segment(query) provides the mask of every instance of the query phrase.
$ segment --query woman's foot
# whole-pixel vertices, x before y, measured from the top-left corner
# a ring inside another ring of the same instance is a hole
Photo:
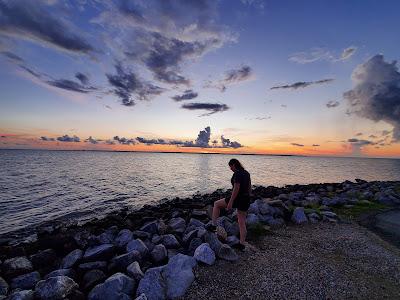
[[[244,244],[240,243],[234,245],[231,247],[241,251],[244,251],[246,247],[245,246]]]

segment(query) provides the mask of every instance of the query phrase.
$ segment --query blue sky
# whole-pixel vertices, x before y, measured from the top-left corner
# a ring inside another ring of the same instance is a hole
[[[372,156],[400,157],[399,137],[400,125],[400,76],[396,65],[391,62],[398,59],[400,37],[394,33],[400,5],[399,1],[264,1],[260,0],[180,1],[110,1],[90,0],[86,1],[38,0],[33,2],[0,0],[0,130],[3,136],[0,147],[13,148],[144,150],[272,153],[321,155]],[[176,101],[170,97],[186,94],[188,99]],[[362,80],[351,76],[360,73]],[[126,137],[125,142],[113,137]]]

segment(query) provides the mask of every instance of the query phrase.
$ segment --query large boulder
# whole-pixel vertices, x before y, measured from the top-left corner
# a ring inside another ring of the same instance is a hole
[[[129,265],[133,262],[136,261],[140,262],[142,257],[140,253],[141,252],[135,251],[137,250],[132,250],[132,251],[115,257],[111,259],[108,269],[114,272],[124,272]]]
[[[74,280],[68,277],[64,276],[57,276],[55,277],[51,277],[45,280],[39,281],[36,286],[35,291],[37,298],[45,300],[65,299],[69,298],[77,292],[79,286]]]
[[[45,250],[39,251],[39,252],[30,256],[30,260],[32,263],[34,269],[39,269],[46,268],[53,265],[57,258],[55,251],[52,249],[47,249]]]
[[[104,272],[100,270],[94,269],[96,270],[91,270],[85,273],[82,280],[83,288],[83,289],[87,291],[91,290],[94,286],[102,282],[106,279],[106,276]]]
[[[69,254],[64,257],[61,263],[60,268],[65,269],[71,268],[75,266],[81,259],[83,256],[83,251],[79,249],[72,250]]]
[[[147,255],[149,251],[147,247],[143,241],[139,239],[133,239],[127,244],[126,248],[127,252],[129,252],[134,251],[134,250],[139,252],[143,258]]]
[[[6,299],[9,300],[33,300],[35,296],[35,294],[33,290],[16,290]]]
[[[246,221],[246,225],[249,226],[254,226],[259,223],[259,219],[257,215],[252,213],[249,213],[247,216]]]
[[[59,269],[51,272],[44,277],[44,281],[45,280],[51,277],[64,276],[66,276],[75,280],[77,277],[77,275],[74,269]]]
[[[135,290],[136,284],[135,280],[122,273],[116,273],[110,277],[103,283],[96,286],[91,290],[88,296],[88,300],[101,300],[105,299],[110,300],[125,300],[131,299],[131,296]]]
[[[25,274],[30,272],[33,271],[33,266],[31,262],[25,257],[14,257],[16,258],[11,258],[4,261],[2,267],[4,276],[8,277],[9,278],[15,277],[19,275]]]
[[[106,271],[107,269],[107,262],[105,261],[94,261],[96,262],[91,262],[85,263],[78,265],[78,271],[80,272],[84,272],[95,269],[99,269],[103,271]]]
[[[142,271],[138,262],[136,261],[132,263],[127,267],[127,271],[126,269],[128,275],[133,278],[138,282],[142,279],[144,275]]]
[[[7,295],[7,294],[9,290],[9,286],[5,280],[1,277],[0,278],[0,296]]]
[[[133,232],[128,229],[122,229],[118,234],[114,241],[114,243],[117,247],[121,248],[125,247],[128,242],[132,240],[133,236]]]
[[[166,299],[166,283],[163,278],[161,273],[164,268],[164,266],[158,267],[148,269],[144,275],[144,277],[140,280],[136,294],[136,296],[140,296],[140,295],[144,294],[148,300],[162,300]]]
[[[10,285],[12,289],[16,289],[27,290],[34,288],[36,284],[41,278],[39,272],[35,271],[33,272],[21,275],[12,279]]]
[[[165,246],[161,244],[155,246],[151,253],[151,257],[153,262],[157,264],[159,264],[163,262],[167,259],[167,250]]]
[[[291,220],[292,218],[292,222],[294,222],[296,224],[303,224],[308,222],[307,218],[305,214],[304,209],[303,207],[296,207],[294,211]]]
[[[167,248],[175,249],[180,247],[181,246],[180,244],[176,238],[173,234],[167,234],[162,236],[161,243]]]
[[[168,222],[168,226],[173,232],[182,233],[185,231],[186,225],[185,221],[183,218],[179,217],[177,218],[173,218]]]
[[[207,243],[203,243],[195,250],[194,254],[194,258],[199,262],[201,262],[208,265],[213,265],[215,262],[215,254],[214,252]]]
[[[188,252],[187,253],[192,256],[194,255],[194,253],[198,246],[200,246],[203,242],[201,238],[195,238],[193,239],[192,239],[190,243],[188,248]]]
[[[252,202],[254,203],[251,203],[248,210],[248,214],[258,214],[259,212],[259,208],[257,204],[257,202]]]
[[[105,244],[101,245],[88,248],[85,252],[83,258],[84,261],[88,262],[90,261],[107,260],[112,257],[115,251],[115,249],[114,245],[110,244]]]
[[[102,244],[114,243],[113,242],[114,240],[116,235],[118,232],[118,227],[116,226],[111,226],[111,227],[97,237],[98,241]]]
[[[153,221],[148,223],[147,223],[140,228],[141,231],[143,231],[147,232],[151,234],[158,234],[158,221]]]
[[[205,242],[209,244],[210,248],[216,253],[218,253],[219,249],[222,247],[222,243],[218,240],[217,236],[215,233],[207,232],[205,236]]]
[[[235,262],[233,261],[237,261],[239,258],[235,251],[228,245],[226,244],[222,244],[222,245],[218,251],[217,254],[218,257],[225,260]]]

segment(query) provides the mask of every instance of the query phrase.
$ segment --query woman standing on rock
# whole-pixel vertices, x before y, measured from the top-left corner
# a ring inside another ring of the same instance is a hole
[[[206,228],[209,230],[214,231],[216,230],[217,220],[220,214],[220,209],[224,208],[228,209],[237,208],[237,215],[239,227],[240,235],[240,243],[232,247],[234,247],[244,251],[245,245],[244,246],[247,231],[246,228],[246,219],[247,211],[250,205],[251,183],[250,174],[244,168],[241,164],[237,159],[231,159],[228,164],[230,168],[234,173],[231,179],[231,183],[233,188],[231,195],[214,202],[212,218],[212,223]]]

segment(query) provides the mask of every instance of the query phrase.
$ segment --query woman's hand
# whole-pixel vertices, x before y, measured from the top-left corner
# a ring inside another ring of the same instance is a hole
[[[229,201],[229,202],[227,206],[227,210],[228,210],[232,209],[233,203],[233,201]]]

